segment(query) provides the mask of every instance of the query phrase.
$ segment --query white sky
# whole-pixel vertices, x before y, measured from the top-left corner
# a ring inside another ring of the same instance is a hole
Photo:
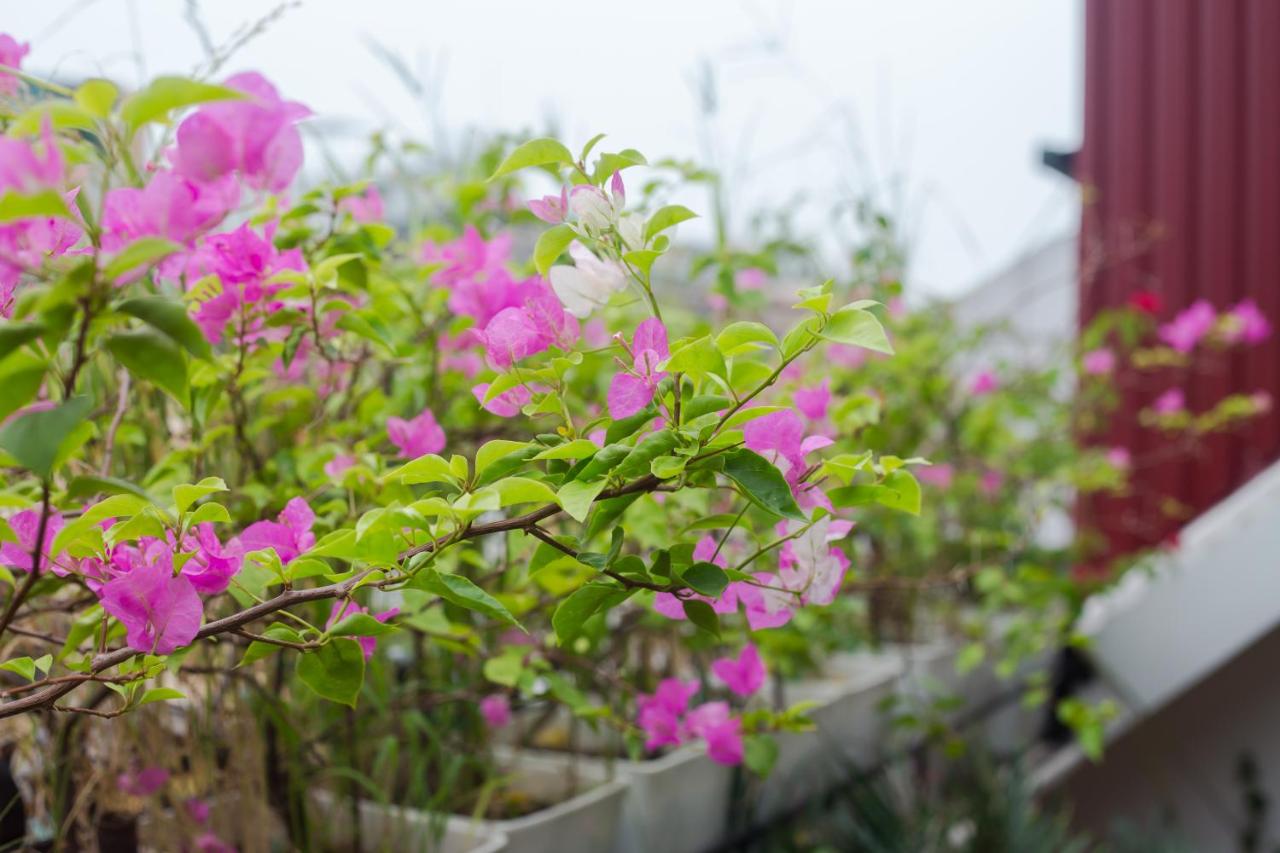
[[[693,78],[704,59],[717,70],[720,109],[715,128],[719,158],[734,176],[735,221],[740,227],[753,203],[784,200],[803,190],[821,211],[847,187],[890,193],[914,243],[912,283],[932,293],[956,293],[1045,239],[1074,229],[1079,206],[1071,183],[1039,166],[1040,148],[1077,146],[1081,127],[1081,11],[1077,0],[645,0],[622,3],[597,0],[304,0],[239,52],[226,71],[256,69],[321,116],[361,130],[390,125],[428,135],[425,113],[366,44],[377,40],[422,72],[447,128],[541,129],[554,116],[572,149],[600,130],[614,147],[636,147],[650,157],[703,155]],[[184,20],[185,0],[0,0],[4,30],[33,45],[25,66],[37,73],[104,74],[129,83],[151,74],[189,72],[204,58],[198,37]],[[200,10],[215,43],[275,7],[269,0],[204,0]],[[810,216],[805,225],[820,228],[825,220]]]

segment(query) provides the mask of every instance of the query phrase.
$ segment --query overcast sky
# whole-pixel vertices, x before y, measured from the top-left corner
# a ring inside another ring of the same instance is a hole
[[[241,49],[226,71],[257,69],[321,116],[353,131],[391,125],[426,135],[430,129],[423,110],[367,45],[375,41],[403,57],[425,82],[447,127],[541,128],[554,116],[572,148],[602,130],[616,147],[637,147],[648,155],[700,156],[707,151],[694,83],[699,66],[715,69],[719,109],[713,135],[716,155],[734,179],[735,218],[740,226],[751,206],[804,192],[819,211],[852,189],[889,199],[914,241],[912,284],[932,293],[958,293],[1038,243],[1074,228],[1078,207],[1072,184],[1038,164],[1041,147],[1072,148],[1079,143],[1081,123],[1081,11],[1077,0],[800,0],[631,0],[625,3],[596,0],[303,0]],[[102,74],[131,83],[145,75],[190,71],[204,58],[199,35],[185,20],[186,0],[4,0],[3,28],[33,45],[27,68],[61,75]],[[200,11],[213,42],[221,43],[274,6],[266,0],[204,0]],[[811,214],[807,226],[827,227]]]

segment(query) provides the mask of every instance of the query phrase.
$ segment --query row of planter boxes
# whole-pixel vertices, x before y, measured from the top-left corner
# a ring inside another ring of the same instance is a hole
[[[881,705],[893,696],[916,696],[929,684],[939,683],[960,697],[965,708],[979,707],[1005,688],[987,667],[960,678],[954,668],[955,646],[939,643],[836,655],[828,663],[823,677],[785,684],[784,702],[812,701],[813,731],[780,734],[778,759],[768,778],[748,789],[735,785],[735,769],[712,762],[698,745],[686,746],[649,761],[614,760],[534,750],[498,749],[497,759],[510,772],[511,785],[520,792],[558,801],[556,805],[518,819],[476,820],[361,802],[361,850],[423,850],[444,853],[571,853],[577,851],[696,853],[714,849],[730,836],[729,813],[764,822],[793,809],[835,784],[853,768],[881,764],[888,754],[889,730]],[[1029,740],[1035,720],[1030,712],[1008,714],[998,717],[999,730],[983,733],[1006,743]],[[350,829],[333,833],[336,842],[350,844]],[[332,795],[317,794],[326,810],[334,807]]]

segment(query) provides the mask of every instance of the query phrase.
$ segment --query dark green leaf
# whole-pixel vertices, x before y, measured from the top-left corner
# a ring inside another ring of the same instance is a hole
[[[478,612],[524,630],[520,624],[503,604],[465,577],[457,574],[440,572],[433,568],[428,567],[423,569],[415,576],[411,585],[435,594],[449,602],[466,609]]]
[[[699,593],[711,597],[717,597],[725,590],[729,581],[724,569],[710,562],[697,562],[684,571],[681,577],[685,584]]]
[[[625,600],[630,595],[629,591],[611,583],[593,582],[582,586],[559,604],[552,618],[553,627],[561,644],[565,645],[575,639],[581,631],[583,623],[596,613],[609,609]]]
[[[720,634],[720,627],[718,617],[711,606],[702,600],[694,599],[683,600],[683,607],[686,617],[698,628],[718,638]]]
[[[39,337],[44,330],[42,326],[36,323],[18,322],[0,322],[0,359],[4,358],[19,347]]]
[[[90,397],[81,396],[73,398],[49,410],[27,412],[9,422],[0,432],[0,448],[8,452],[22,466],[44,480],[49,479],[62,444],[85,419],[93,406]]]
[[[134,330],[114,333],[106,339],[105,345],[109,352],[135,376],[152,382],[170,394],[185,407],[187,403],[187,364],[184,354],[170,338],[150,330]]]
[[[753,502],[779,516],[804,521],[805,516],[796,503],[789,485],[782,474],[777,468],[755,452],[744,448],[738,448],[725,454],[724,473],[736,482],[743,491]]]
[[[334,702],[354,707],[364,679],[365,663],[363,652],[359,644],[351,639],[334,639],[320,648],[302,655],[297,664],[297,673],[301,681],[321,697]]]
[[[128,299],[116,306],[118,311],[137,318],[162,332],[194,356],[204,359],[212,358],[211,348],[203,334],[187,313],[186,307],[179,301],[157,296],[145,296]]]

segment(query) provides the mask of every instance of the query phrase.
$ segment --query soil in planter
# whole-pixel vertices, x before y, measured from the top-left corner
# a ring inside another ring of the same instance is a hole
[[[521,791],[496,791],[489,797],[482,815],[487,820],[510,820],[526,816],[549,808],[561,802],[549,798],[533,796]],[[454,809],[455,813],[465,817],[473,817],[481,798],[478,794],[465,800],[462,806]]]

